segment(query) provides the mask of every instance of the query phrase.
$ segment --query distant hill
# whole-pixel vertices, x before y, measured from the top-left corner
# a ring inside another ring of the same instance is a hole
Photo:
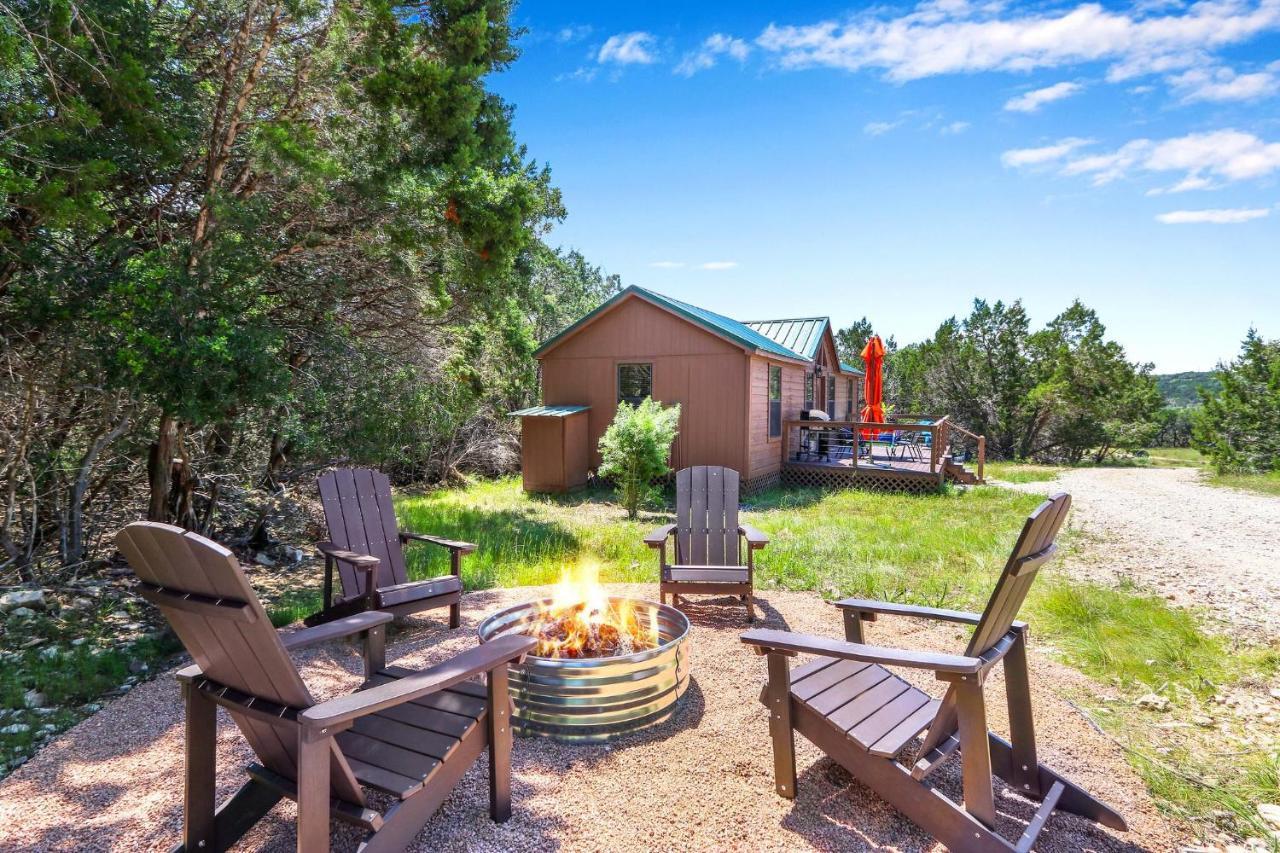
[[[1186,407],[1200,404],[1197,388],[1204,387],[1211,392],[1219,389],[1219,382],[1212,371],[1189,371],[1180,373],[1155,375],[1159,390],[1168,405],[1174,407]]]

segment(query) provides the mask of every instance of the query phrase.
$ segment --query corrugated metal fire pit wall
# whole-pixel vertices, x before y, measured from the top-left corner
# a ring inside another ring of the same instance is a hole
[[[687,688],[690,671],[689,623],[684,614],[672,607],[647,600],[631,599],[641,625],[647,624],[651,610],[657,610],[660,645],[654,649],[610,658],[556,659],[528,656],[524,663],[510,668],[510,688],[516,707],[516,727],[522,734],[544,735],[567,741],[600,741],[663,721],[673,713],[677,702]],[[550,604],[550,599],[520,604],[489,615],[478,628],[481,642],[510,633],[523,633],[525,625],[536,618],[538,612]],[[615,604],[622,599],[610,598]]]

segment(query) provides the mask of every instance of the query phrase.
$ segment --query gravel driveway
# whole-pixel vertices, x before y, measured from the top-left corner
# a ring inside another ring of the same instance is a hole
[[[793,803],[774,796],[767,717],[757,698],[766,664],[740,642],[742,607],[703,603],[691,606],[693,681],[673,720],[606,745],[569,746],[542,739],[517,739],[513,757],[513,818],[500,826],[487,819],[487,761],[478,761],[410,849],[426,851],[870,850],[936,851],[940,846],[802,739],[797,737],[799,796]],[[168,849],[181,835],[182,720],[177,685],[168,672],[141,686],[58,738],[0,784],[0,850],[144,851]],[[1129,820],[1130,832],[1117,834],[1071,815],[1055,813],[1036,848],[1041,851],[1165,851],[1191,840],[1185,829],[1157,810],[1118,748],[1057,694],[1088,689],[1085,677],[1034,652],[1030,663],[1041,758],[1115,806]],[[463,602],[464,626],[453,632],[426,620],[392,639],[391,662],[420,667],[475,644],[475,623],[488,611],[549,593],[545,588],[469,593]],[[766,617],[758,625],[840,637],[840,622],[835,609],[812,594],[760,589],[757,600]],[[299,654],[303,676],[321,699],[348,691],[358,684],[359,658],[352,646],[333,645]],[[957,628],[886,618],[869,628],[871,643],[953,651],[963,646]],[[220,714],[218,749],[220,799],[234,790],[251,755],[235,728]],[[293,850],[294,805],[284,802],[253,830],[241,850]],[[1035,806],[1002,785],[997,795],[1001,831],[1016,838]],[[1002,677],[997,670],[988,684],[988,711],[993,729],[1006,732]],[[959,799],[959,763],[953,760],[932,777],[947,795]],[[653,585],[610,586],[612,593],[655,597]],[[339,850],[353,848],[356,837],[335,824]],[[928,675],[903,674],[936,694],[939,684]]]
[[[1280,637],[1280,498],[1204,485],[1196,468],[1083,468],[1066,470],[1054,481],[1009,486],[1034,493],[1069,492],[1074,499],[1070,527],[1083,532],[1082,543],[1062,564],[1075,575],[1111,583],[1124,579],[1181,605],[1207,608],[1204,614],[1221,627],[1244,628],[1251,639],[1266,642]]]

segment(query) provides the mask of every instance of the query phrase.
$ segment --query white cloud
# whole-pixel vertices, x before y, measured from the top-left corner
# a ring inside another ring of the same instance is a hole
[[[699,264],[699,269],[717,271],[731,269],[738,266],[738,262],[734,261],[712,261]]]
[[[685,263],[681,261],[662,260],[649,263],[649,266],[653,268],[666,269],[670,269],[681,268],[685,266]]]
[[[1055,161],[1061,160],[1080,147],[1090,144],[1091,140],[1080,138],[1070,137],[1053,144],[1040,147],[1008,150],[1003,153],[1001,159],[1004,164],[1009,167],[1021,167],[1042,165]]]
[[[599,50],[596,58],[599,63],[628,64],[653,64],[657,59],[653,47],[656,41],[654,35],[641,31],[627,33],[621,33],[610,36]]]
[[[971,123],[967,121],[954,121],[942,127],[940,131],[943,135],[953,135],[963,133],[971,127]]]
[[[901,119],[890,122],[888,121],[872,121],[864,125],[863,130],[865,134],[873,137],[882,135],[896,128],[902,123]]]
[[[1042,88],[1030,91],[1011,99],[1005,103],[1004,110],[1011,111],[1029,113],[1037,112],[1043,105],[1070,97],[1082,91],[1084,87],[1079,83],[1064,81]]]
[[[1209,189],[1227,183],[1263,177],[1280,170],[1280,143],[1270,143],[1252,134],[1231,129],[1197,133],[1159,141],[1144,139],[1132,140],[1114,151],[1071,156],[1087,141],[1072,139],[1042,148],[1006,150],[1002,158],[1005,165],[1013,167],[1059,163],[1062,175],[1088,175],[1095,185],[1103,185],[1137,171],[1158,173],[1181,172],[1184,176],[1174,185],[1156,193]]]
[[[556,41],[563,44],[567,44],[579,41],[588,37],[592,33],[593,29],[590,25],[573,25],[564,27],[557,31],[555,37]]]
[[[1236,224],[1266,217],[1271,213],[1268,208],[1236,208],[1228,209],[1180,210],[1156,215],[1156,220],[1165,224]]]
[[[823,66],[851,70],[880,69],[892,80],[904,81],[942,74],[998,70],[1019,72],[1090,62],[1111,62],[1108,79],[1119,80],[1143,74],[1171,72],[1204,64],[1213,51],[1244,42],[1259,34],[1280,28],[1280,3],[1275,0],[1202,0],[1172,11],[1142,9],[1112,10],[1095,1],[1050,11],[1026,11],[1026,7],[996,3],[977,5],[963,0],[923,3],[903,15],[874,11],[808,25],[768,25],[755,43],[775,56],[784,69]]]
[[[1184,103],[1203,101],[1250,101],[1270,96],[1280,92],[1280,62],[1274,62],[1262,71],[1240,74],[1228,67],[1195,68],[1167,78],[1171,87]]]
[[[585,82],[591,82],[596,76],[599,70],[598,67],[584,67],[578,68],[571,72],[558,75],[554,78],[556,82],[562,82],[568,80],[573,80]]]
[[[720,33],[715,33],[704,40],[698,51],[686,53],[673,72],[685,76],[692,76],[700,71],[707,70],[715,66],[720,56],[728,56],[741,63],[748,58],[751,48],[745,41]]]

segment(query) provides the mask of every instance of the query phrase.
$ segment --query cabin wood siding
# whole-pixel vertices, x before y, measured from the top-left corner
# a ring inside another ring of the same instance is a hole
[[[768,437],[768,372],[770,366],[781,366],[782,394],[782,421],[798,419],[804,400],[804,382],[805,368],[798,365],[754,356],[750,360],[750,381],[748,431],[748,459],[744,480],[752,480],[781,470],[781,447],[786,435],[774,438]]]
[[[653,397],[664,404],[680,403],[682,408],[680,431],[673,448],[672,463],[676,469],[694,464],[726,466],[741,471],[746,463],[747,427],[746,423],[747,353],[736,345],[642,299],[633,297],[622,302],[548,351],[542,359],[544,405],[588,405],[587,441],[591,468],[600,465],[598,441],[615,416],[617,405],[617,364],[634,362],[653,364]]]

